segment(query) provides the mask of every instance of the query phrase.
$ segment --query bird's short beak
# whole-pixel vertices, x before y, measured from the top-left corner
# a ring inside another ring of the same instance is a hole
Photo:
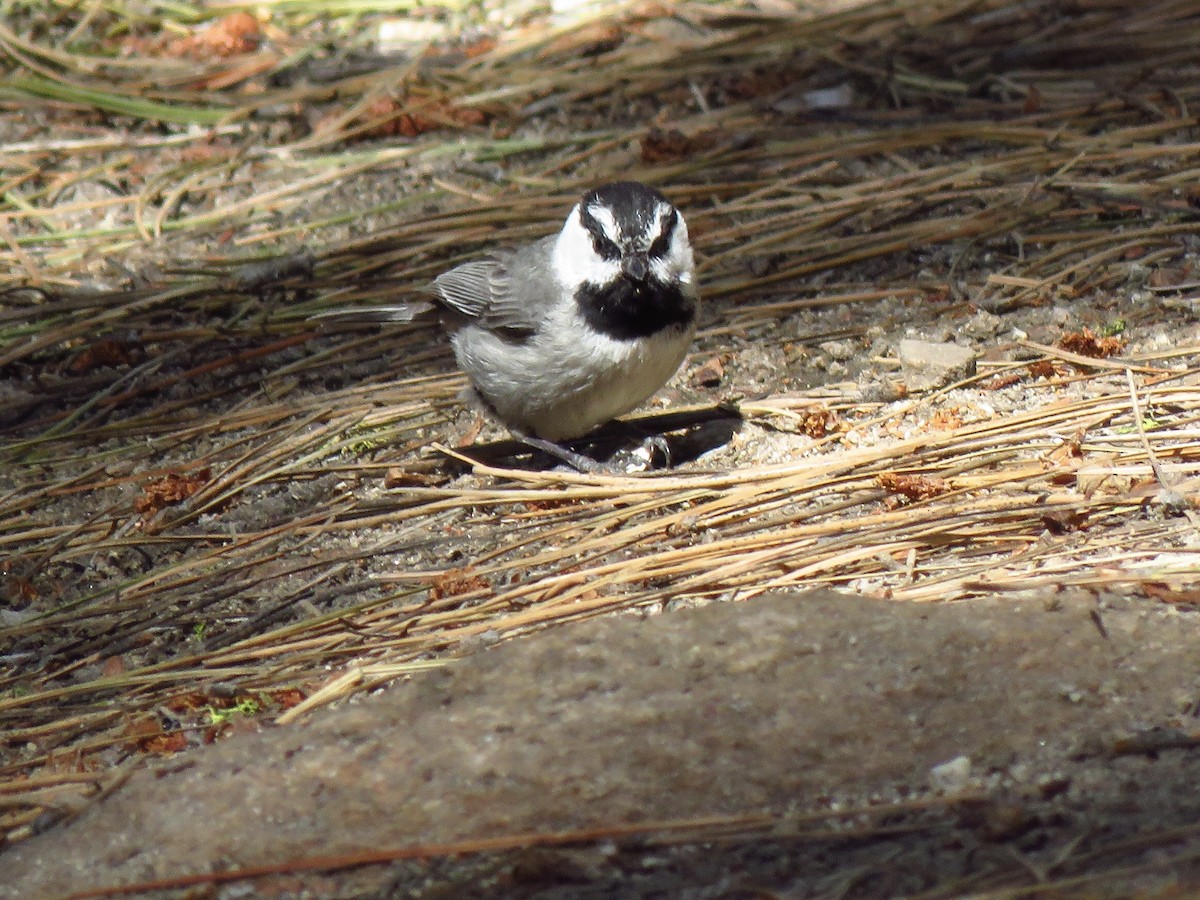
[[[643,282],[648,273],[648,261],[644,254],[631,254],[622,257],[621,265],[623,274],[632,280],[638,282]]]

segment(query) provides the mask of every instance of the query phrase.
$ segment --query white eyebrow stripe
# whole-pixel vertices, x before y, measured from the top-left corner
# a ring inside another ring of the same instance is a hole
[[[661,236],[663,227],[667,220],[670,216],[673,208],[670,204],[664,203],[659,203],[656,208],[656,217],[653,235],[653,239]]]
[[[665,203],[659,203],[655,209],[655,218],[651,232],[648,236],[646,247],[649,248],[663,233],[663,229],[673,210],[672,205]]]
[[[617,244],[621,244],[621,230],[616,221],[611,210],[606,206],[598,204],[593,204],[588,207],[589,214],[600,224],[607,238]]]

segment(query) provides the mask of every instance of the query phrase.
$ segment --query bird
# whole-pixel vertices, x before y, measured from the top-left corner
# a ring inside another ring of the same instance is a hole
[[[470,382],[469,395],[521,442],[547,452],[577,469],[594,472],[598,464],[562,445],[640,406],[677,371],[693,343],[699,308],[693,253],[684,216],[660,191],[636,181],[618,181],[593,187],[573,206],[559,231],[533,243],[464,263],[436,277],[431,285],[458,364]],[[370,309],[372,319],[412,320],[414,305]]]

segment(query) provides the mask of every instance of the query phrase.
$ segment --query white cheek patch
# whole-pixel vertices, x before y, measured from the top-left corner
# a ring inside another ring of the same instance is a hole
[[[569,216],[554,246],[552,263],[555,275],[561,285],[571,293],[583,283],[608,284],[620,275],[620,263],[616,260],[605,260],[597,254],[593,246],[591,237],[580,221],[580,211],[577,205]],[[610,213],[608,222],[614,224]]]

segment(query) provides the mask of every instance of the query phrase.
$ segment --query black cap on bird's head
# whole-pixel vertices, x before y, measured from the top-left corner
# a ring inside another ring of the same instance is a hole
[[[582,206],[585,211],[598,205],[610,210],[619,221],[648,227],[653,223],[660,205],[671,206],[670,202],[657,190],[639,182],[623,181],[605,184],[597,187],[583,197]]]

